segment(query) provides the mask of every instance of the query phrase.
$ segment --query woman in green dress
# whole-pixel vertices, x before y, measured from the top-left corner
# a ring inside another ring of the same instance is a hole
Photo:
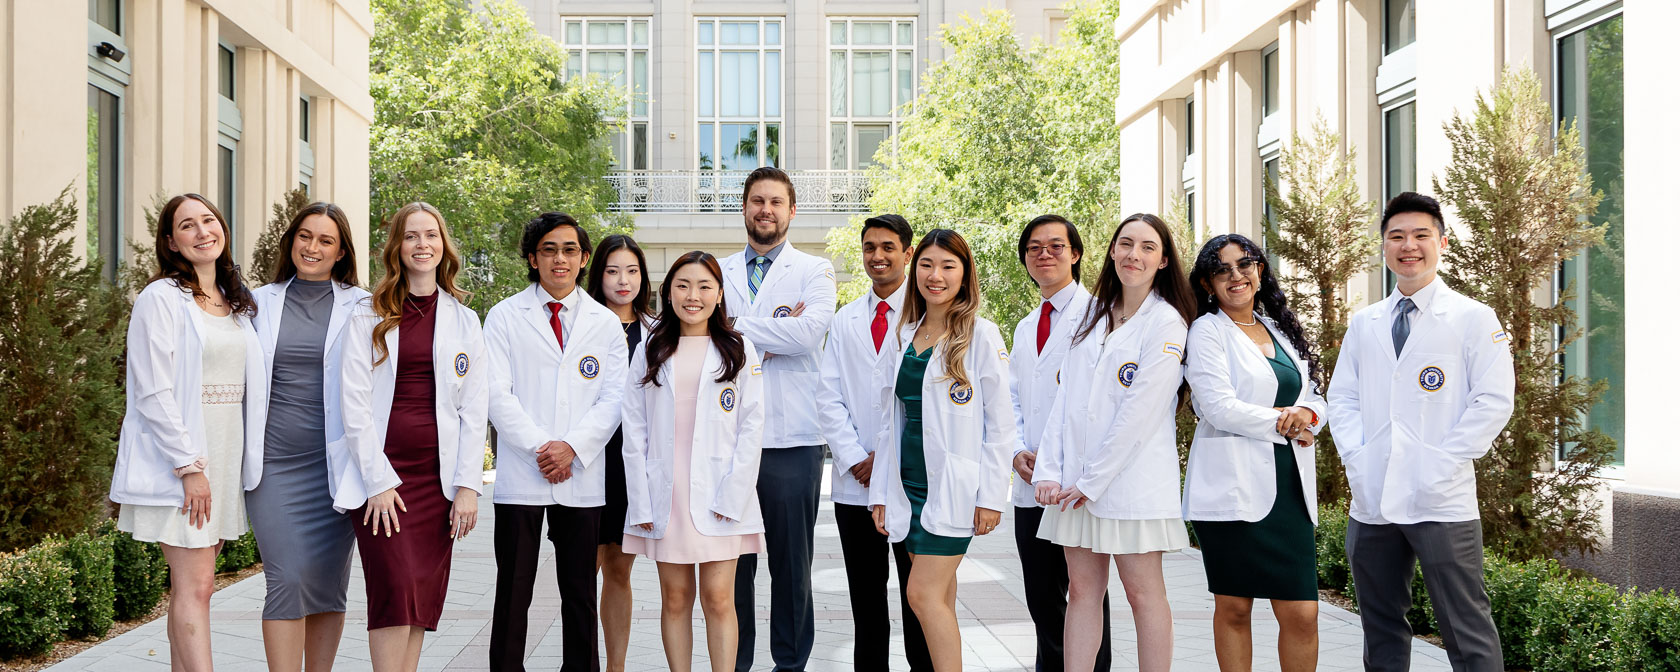
[[[895,395],[898,400],[883,426],[898,428],[899,450],[879,450],[869,498],[877,528],[895,543],[904,541],[913,562],[906,586],[907,599],[922,627],[936,672],[961,670],[963,649],[955,611],[956,571],[972,537],[994,531],[1009,500],[1009,460],[1016,437],[1008,377],[1006,348],[997,325],[977,316],[980,296],[973,257],[966,242],[952,230],[934,229],[921,240],[913,255],[910,291],[906,292],[897,341],[904,350],[896,374]]]
[[[1321,429],[1326,412],[1319,358],[1307,345],[1298,318],[1291,312],[1257,245],[1243,236],[1228,233],[1210,240],[1201,250],[1190,278],[1201,315],[1190,327],[1186,376],[1199,422],[1189,454],[1184,493],[1184,518],[1192,521],[1201,544],[1209,589],[1215,596],[1215,649],[1221,671],[1248,670],[1253,666],[1250,615],[1254,599],[1270,599],[1280,627],[1278,648],[1283,671],[1315,670],[1317,659],[1317,597],[1314,528],[1316,521],[1315,433]]]

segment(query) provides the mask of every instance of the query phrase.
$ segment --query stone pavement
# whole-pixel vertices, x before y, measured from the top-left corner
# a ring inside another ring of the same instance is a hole
[[[1020,570],[1013,543],[1012,516],[1006,515],[995,533],[976,539],[959,570],[958,612],[962,629],[966,670],[1031,670],[1035,639],[1021,589]],[[494,593],[493,510],[485,496],[479,528],[456,547],[446,607],[438,631],[425,637],[421,670],[488,670],[488,645]],[[853,628],[841,553],[824,476],[825,496],[817,528],[814,572],[816,640],[809,668],[814,672],[849,671]],[[1175,670],[1216,670],[1211,627],[1213,604],[1196,550],[1167,554],[1164,571],[1175,622]],[[223,672],[265,671],[260,622],[265,589],[261,573],[215,593],[211,612],[215,666]],[[141,672],[169,670],[169,652],[162,618],[86,650],[50,669],[56,672],[75,670]],[[639,559],[632,579],[636,605],[627,668],[634,671],[667,669],[659,635],[658,583],[654,564]],[[558,670],[561,652],[558,591],[553,583],[539,580],[532,607],[527,669]],[[1320,670],[1360,670],[1361,637],[1357,615],[1321,602],[1320,617]],[[371,671],[365,629],[365,596],[359,558],[352,572],[346,630],[335,669],[345,672]],[[1129,608],[1121,595],[1119,579],[1111,573],[1115,670],[1136,669],[1135,637]],[[1276,622],[1263,602],[1254,609],[1255,669],[1277,669]],[[768,669],[768,574],[761,569],[758,584],[758,640],[755,669]],[[1413,670],[1449,670],[1444,650],[1414,639]],[[697,607],[695,670],[710,670],[705,660],[703,621]],[[893,585],[894,651],[903,651],[896,589]],[[552,549],[547,549],[538,577],[552,576]],[[892,670],[909,669],[902,655],[893,656]]]

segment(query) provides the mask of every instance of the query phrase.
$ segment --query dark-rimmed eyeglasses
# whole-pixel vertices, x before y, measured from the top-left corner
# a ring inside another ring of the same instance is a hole
[[[1068,249],[1069,245],[1060,242],[1047,245],[1032,244],[1027,246],[1026,251],[1028,258],[1034,258],[1047,251],[1054,257],[1060,257]]]
[[[1228,281],[1232,279],[1234,273],[1239,273],[1243,275],[1256,275],[1259,265],[1265,262],[1260,257],[1249,256],[1238,260],[1235,264],[1224,264],[1216,268],[1211,274],[1212,278],[1222,281]]]

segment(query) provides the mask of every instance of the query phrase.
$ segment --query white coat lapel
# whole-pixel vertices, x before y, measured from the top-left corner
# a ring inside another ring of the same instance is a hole
[[[766,295],[786,278],[793,274],[792,267],[797,264],[799,255],[790,242],[786,243],[777,257],[769,266],[758,290],[758,296]]]
[[[725,283],[736,290],[736,295],[748,299],[748,305],[736,307],[733,312],[737,315],[746,315],[746,308],[754,303],[745,276],[745,264],[744,253],[738,253],[725,258],[722,268]]]
[[[329,321],[325,342],[329,345],[335,343],[339,333],[345,325],[354,308],[358,295],[352,288],[334,281],[332,287],[334,294],[334,306]],[[278,324],[277,318],[273,323]]]
[[[534,285],[528,287],[525,294],[526,304],[521,312],[529,326],[535,330],[539,337],[539,341],[546,343],[545,347],[556,355],[561,356],[560,346],[554,337],[553,327],[550,323],[550,313],[547,303],[551,300],[547,292],[538,285]],[[571,335],[567,334],[568,341]],[[579,320],[574,320],[575,325]]]
[[[271,294],[271,298],[267,306],[259,306],[259,310],[266,310],[270,313],[264,317],[263,342],[270,348],[276,348],[280,325],[284,312],[284,307],[286,292],[294,278],[280,283],[277,291]],[[332,342],[332,334],[329,330],[327,342]],[[337,317],[337,310],[335,309],[333,317]],[[337,284],[333,283],[336,292]]]
[[[1412,318],[1410,329],[1406,343],[1402,350],[1402,355],[1410,355],[1420,350],[1428,340],[1431,333],[1445,321],[1450,290],[1444,285],[1436,289],[1427,311],[1419,310]],[[1434,282],[1443,282],[1438,279]]]

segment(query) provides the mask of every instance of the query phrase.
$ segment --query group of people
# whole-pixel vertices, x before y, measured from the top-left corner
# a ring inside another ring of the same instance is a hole
[[[1130,215],[1113,231],[1092,291],[1079,282],[1085,251],[1077,226],[1052,214],[1025,223],[1016,248],[1042,305],[1014,327],[1012,348],[984,317],[975,256],[960,234],[936,227],[915,241],[909,221],[889,213],[865,219],[859,241],[870,290],[838,310],[833,266],[788,244],[796,194],[786,172],[761,167],[745,179],[742,210],[748,245],[723,260],[695,250],[673,260],[656,295],[643,251],[624,234],[598,242],[567,214],[543,213],[525,226],[520,246],[531,284],[478,318],[455,280],[463,265],[442,212],[417,201],[388,218],[380,280],[371,292],[359,288],[349,219],[336,205],[312,203],[284,231],[272,283],[249,291],[233,263],[221,214],[202,195],[176,195],[159,213],[155,278],[137,297],[128,337],[127,406],[110,497],[121,505],[118,528],[160,545],[172,571],[167,633],[177,669],[210,670],[209,602],[219,544],[254,529],[268,580],[262,633],[270,670],[330,670],[343,627],[353,547],[362,553],[371,658],[376,670],[413,670],[444,609],[453,543],[477,526],[488,425],[495,427],[495,593],[489,667],[521,671],[546,522],[561,601],[563,670],[600,670],[602,631],[607,670],[624,670],[631,619],[630,573],[637,555],[657,563],[663,647],[671,670],[691,669],[695,598],[704,612],[706,657],[715,672],[752,669],[757,556],[768,559],[773,669],[804,670],[815,640],[811,572],[825,452],[832,454],[831,492],[853,612],[856,670],[889,668],[888,571],[902,587],[904,653],[913,671],[961,670],[957,570],[974,536],[992,533],[1011,509],[1040,670],[1110,670],[1109,565],[1116,567],[1135,625],[1140,669],[1168,670],[1174,641],[1161,555],[1189,545],[1185,520],[1195,528],[1215,605],[1215,645],[1221,670],[1250,669],[1252,601],[1272,601],[1283,670],[1314,670],[1317,656],[1315,440],[1327,424],[1335,435],[1353,493],[1347,548],[1362,609],[1367,670],[1408,668],[1410,582],[1419,561],[1455,670],[1504,669],[1481,575],[1481,545],[1472,460],[1483,455],[1512,412],[1514,377],[1506,336],[1492,310],[1447,288],[1436,276],[1446,228],[1435,200],[1407,192],[1383,212],[1383,258],[1399,280],[1396,292],[1353,315],[1330,381],[1261,248],[1240,234],[1214,236],[1184,269],[1169,227],[1153,214]],[[1187,404],[1199,419],[1181,482],[1175,418]]]

